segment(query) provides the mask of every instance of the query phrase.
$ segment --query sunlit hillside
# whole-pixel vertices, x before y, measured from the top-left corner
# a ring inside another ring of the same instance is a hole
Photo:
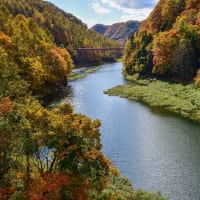
[[[195,77],[198,84],[199,81],[199,73],[196,73],[200,65],[199,55],[200,57],[200,0],[160,0],[148,18],[142,23],[138,33],[133,35],[128,41],[126,45],[126,50],[124,58],[124,62],[126,70],[129,74],[139,73],[142,74],[152,74],[184,81],[191,81]]]

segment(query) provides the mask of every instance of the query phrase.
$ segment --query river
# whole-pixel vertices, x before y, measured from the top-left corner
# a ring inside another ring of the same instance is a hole
[[[69,86],[65,88],[61,94],[55,99],[53,103],[70,101],[75,107],[76,112],[85,114],[94,119],[99,118],[102,123],[101,129],[103,148],[104,153],[109,157],[118,168],[123,176],[127,176],[132,182],[134,188],[140,188],[151,191],[161,191],[162,194],[169,196],[171,200],[200,200],[200,125],[196,123],[173,114],[162,112],[156,112],[144,105],[137,102],[117,97],[110,97],[104,94],[103,91],[119,84],[126,84],[121,73],[122,63],[105,64],[98,71],[83,78],[69,83]]]

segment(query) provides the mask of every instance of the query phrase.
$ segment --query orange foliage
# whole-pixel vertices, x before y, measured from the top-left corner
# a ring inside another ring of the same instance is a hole
[[[0,117],[6,117],[12,108],[13,104],[11,100],[9,99],[11,98],[3,98],[1,99],[0,100]]]
[[[194,78],[195,82],[195,84],[199,86],[200,84],[200,69],[198,69],[196,77]]]
[[[49,51],[49,57],[51,62],[57,64],[59,68],[58,69],[62,70],[62,73],[66,75],[69,74],[72,68],[70,68],[74,65],[71,66],[72,62],[71,63],[69,52],[68,54],[67,50],[60,48],[51,48]]]
[[[152,53],[153,51],[153,73],[156,73],[161,75],[168,71],[170,69],[171,65],[171,60],[174,48],[176,45],[178,41],[178,38],[176,30],[170,30],[172,31],[168,31],[162,32],[154,39]]]
[[[177,34],[177,30],[173,30],[173,28],[169,33],[169,37],[174,38]]]
[[[196,25],[200,25],[200,12],[198,12],[196,21]]]
[[[82,183],[78,183],[81,181],[79,181],[80,177],[77,177],[70,175],[62,173],[56,173],[54,174],[46,174],[43,179],[39,178],[41,179],[34,180],[29,189],[27,193],[28,198],[31,200],[58,200],[63,199],[62,195],[64,195],[66,199],[71,198],[69,199],[83,200],[87,200],[89,199],[87,193],[87,191],[89,187],[87,181],[83,181]],[[77,185],[77,187],[73,186]]]
[[[7,35],[0,31],[0,45],[2,45],[8,47],[10,46],[12,42],[11,38]]]

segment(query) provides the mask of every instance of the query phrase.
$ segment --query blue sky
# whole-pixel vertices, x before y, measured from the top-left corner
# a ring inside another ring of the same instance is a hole
[[[130,20],[144,20],[150,13],[158,1],[159,0],[46,0],[52,3],[69,13],[71,13],[79,18],[90,27],[95,24],[99,23],[107,25],[110,25],[114,23],[120,22],[124,22]]]

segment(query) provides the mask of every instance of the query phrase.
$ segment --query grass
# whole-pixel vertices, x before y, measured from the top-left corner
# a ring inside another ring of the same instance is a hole
[[[68,77],[68,81],[73,81],[80,78],[84,78],[87,74],[92,73],[100,69],[99,65],[98,67],[83,68],[78,69],[81,70],[81,73],[77,72],[76,71],[71,73]]]
[[[130,83],[126,85],[117,86],[104,92],[109,95],[118,96],[134,100],[145,103],[153,107],[162,108],[198,122],[200,122],[200,88],[198,88],[193,84],[189,84],[185,86],[181,84],[177,84],[156,80],[138,80],[134,81],[130,81]]]
[[[99,200],[111,199],[116,200],[168,200],[169,198],[162,196],[160,192],[149,192],[142,190],[137,190],[133,189],[131,182],[126,178],[121,176],[116,176],[118,177],[111,176],[106,188],[106,189],[103,190],[100,196]]]

